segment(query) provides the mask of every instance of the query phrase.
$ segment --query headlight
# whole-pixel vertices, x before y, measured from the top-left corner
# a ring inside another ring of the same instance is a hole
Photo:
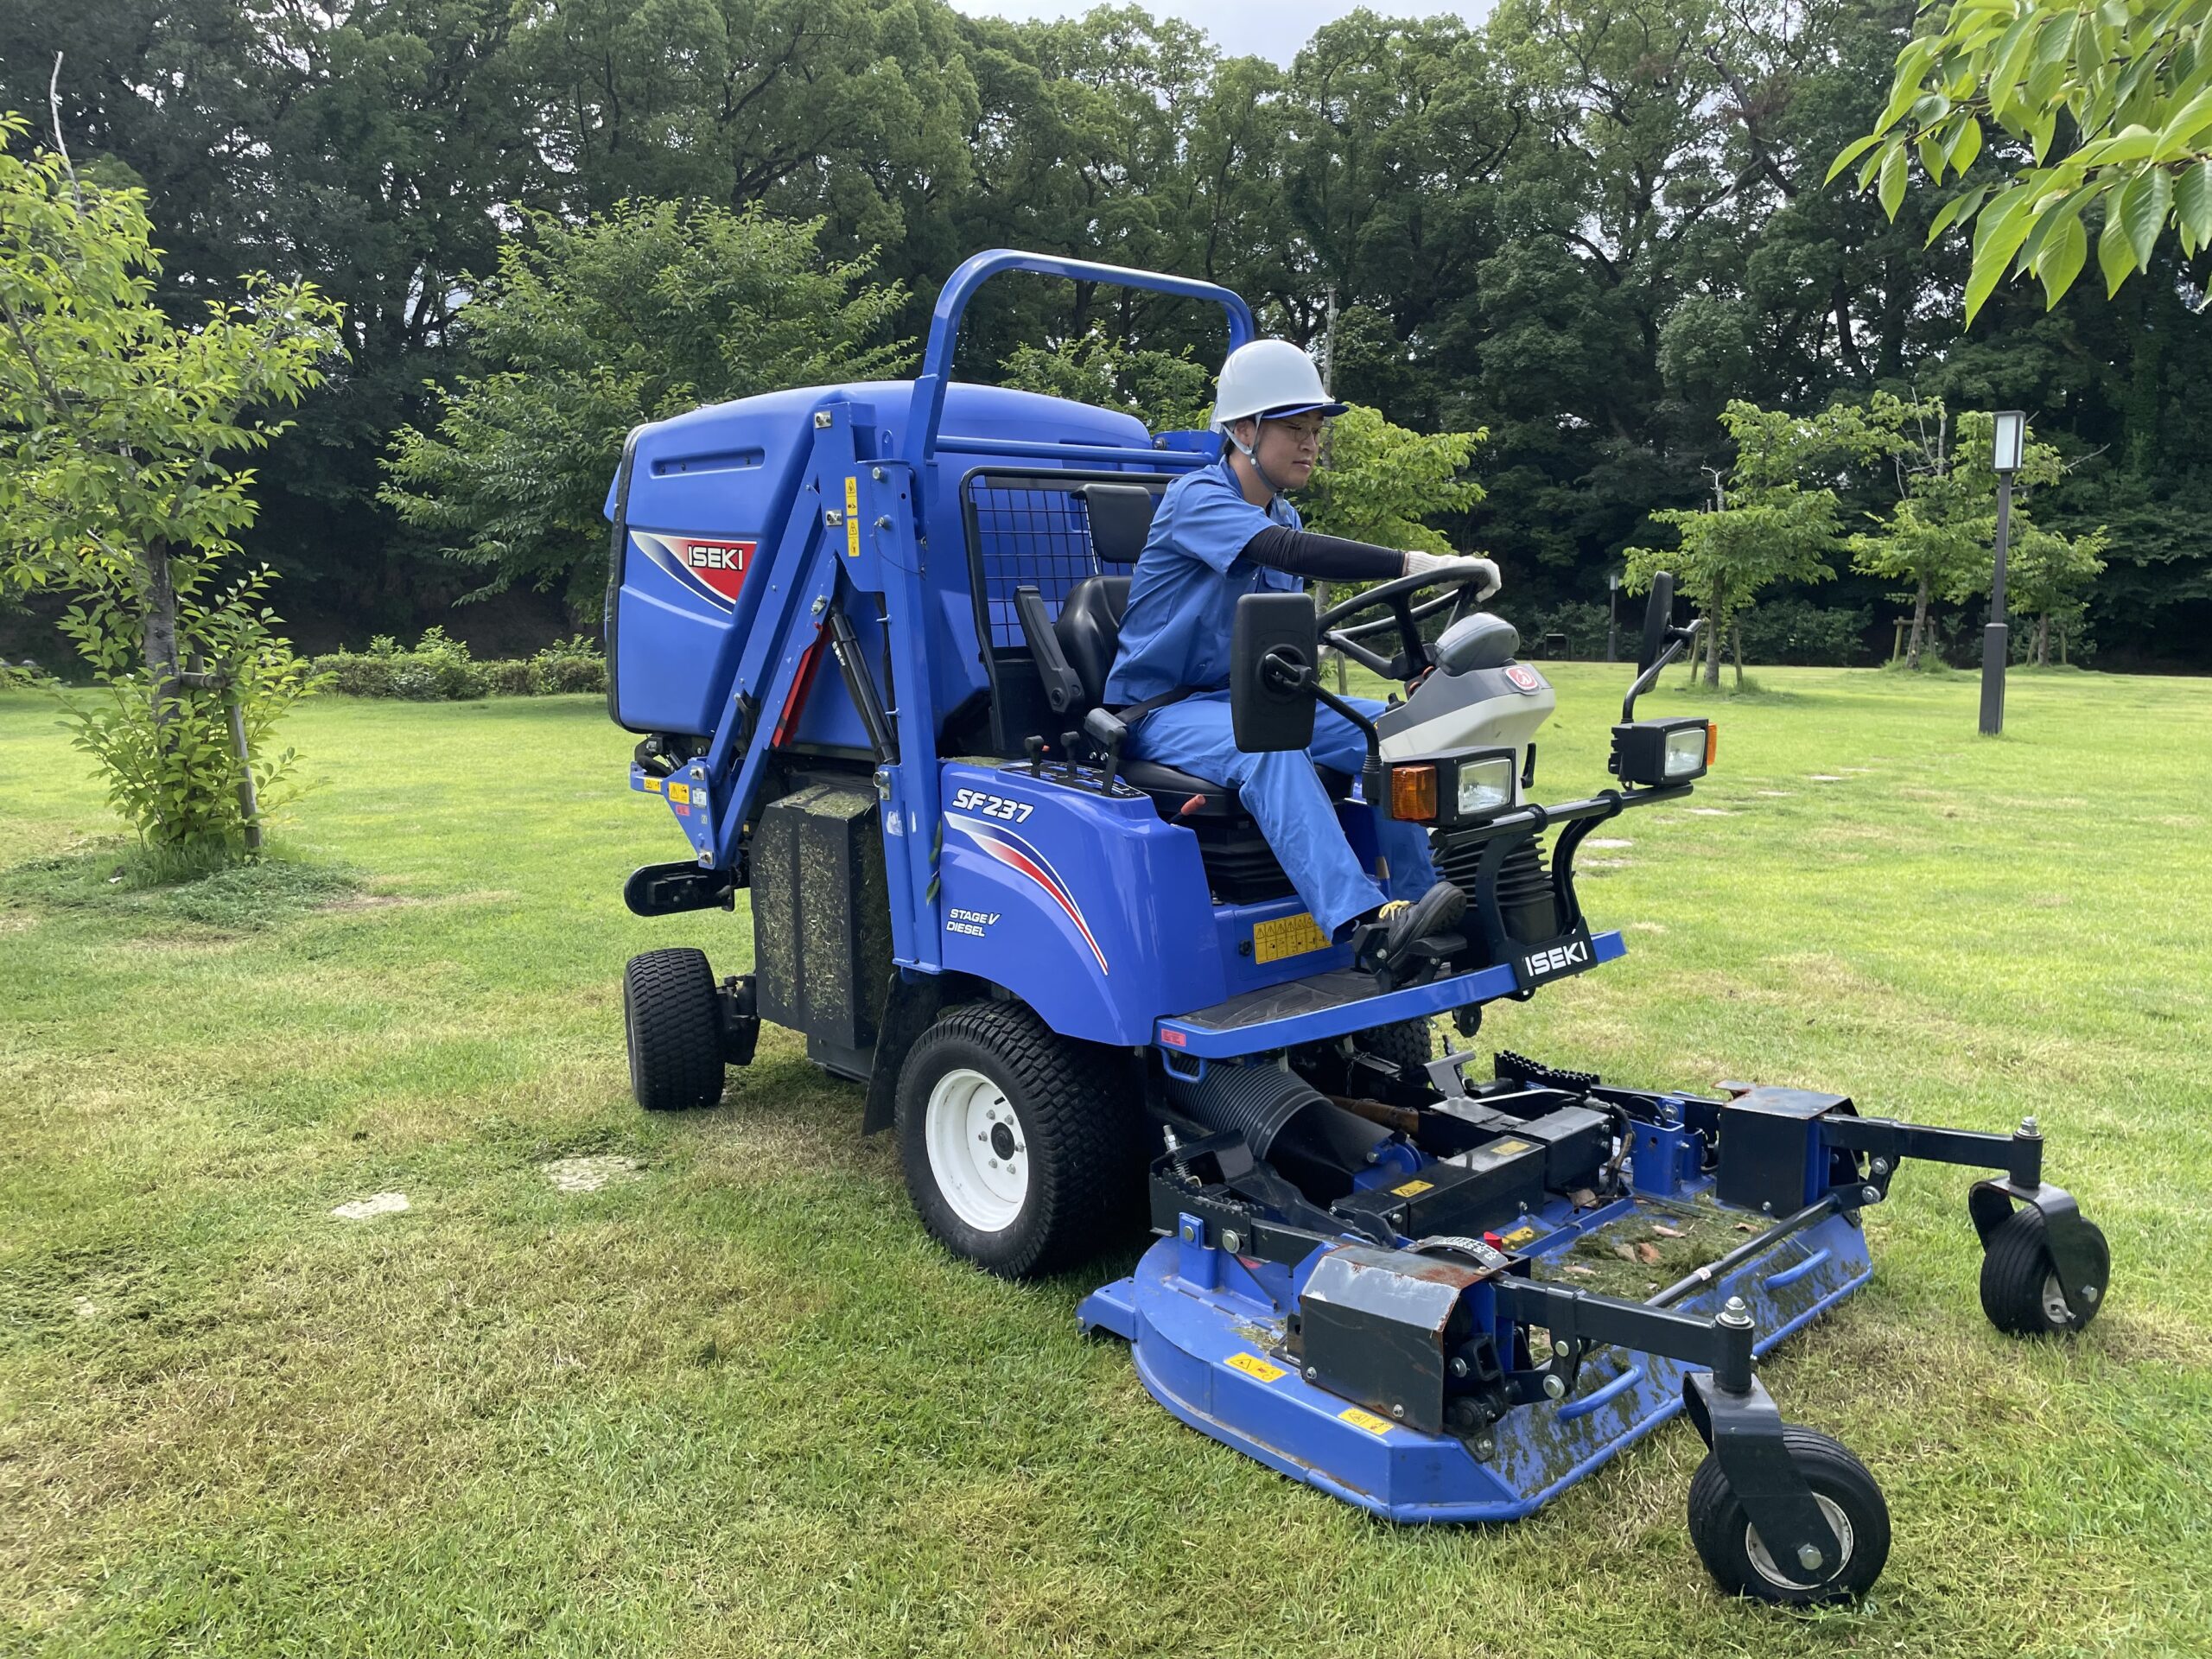
[[[1510,753],[1462,762],[1458,771],[1457,813],[1462,820],[1497,810],[1512,804],[1514,787],[1514,760]]]
[[[1665,741],[1664,776],[1670,780],[1695,777],[1704,770],[1707,763],[1707,748],[1711,727],[1680,729],[1669,733]]]
[[[1711,722],[1700,718],[1635,721],[1614,727],[1611,768],[1624,785],[1653,787],[1687,783],[1704,776],[1714,756],[1715,742]]]
[[[1389,765],[1388,814],[1396,820],[1431,823],[1444,830],[1491,817],[1514,804],[1519,756],[1515,749],[1488,747],[1435,753],[1392,760]]]

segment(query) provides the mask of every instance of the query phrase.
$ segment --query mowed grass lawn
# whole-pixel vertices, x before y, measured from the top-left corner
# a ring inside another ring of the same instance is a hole
[[[1120,1345],[1077,1337],[1077,1299],[1135,1255],[1037,1286],[994,1282],[932,1248],[909,1214],[889,1141],[858,1137],[859,1090],[821,1079],[778,1032],[715,1111],[649,1122],[627,1097],[617,982],[631,952],[697,943],[731,972],[750,954],[745,912],[639,921],[619,900],[626,871],[682,851],[664,809],[624,789],[627,744],[592,698],[425,707],[321,700],[288,727],[314,785],[283,830],[287,858],[356,872],[351,893],[276,876],[192,897],[136,893],[83,854],[116,828],[41,700],[0,700],[0,1649],[58,1654],[1408,1655],[2201,1654],[2212,1649],[2212,683],[2017,676],[2004,740],[1977,740],[1973,680],[1766,670],[1767,696],[1720,706],[1720,767],[1693,801],[1613,824],[1585,854],[1587,907],[1630,941],[1628,960],[1494,1011],[1480,1040],[1656,1086],[1751,1077],[1847,1091],[1865,1111],[2002,1130],[2032,1111],[2050,1137],[2049,1170],[2107,1230],[2116,1265],[2107,1313],[2071,1346],[2007,1342],[1980,1314],[1966,1173],[1915,1164],[1870,1221],[1878,1268],[1871,1287],[1763,1368],[1787,1414],[1843,1438],[1885,1486],[1897,1541],[1873,1602],[1843,1615],[1791,1617],[1719,1599],[1688,1543],[1682,1499],[1702,1448],[1678,1423],[1518,1526],[1393,1529],[1191,1433],[1148,1401]],[[1625,671],[1573,666],[1542,753],[1542,794],[1595,788]],[[641,1166],[594,1192],[558,1191],[542,1166],[589,1154]],[[344,1222],[334,1205],[402,1192],[406,1211]],[[1673,677],[1647,713],[1695,708]]]

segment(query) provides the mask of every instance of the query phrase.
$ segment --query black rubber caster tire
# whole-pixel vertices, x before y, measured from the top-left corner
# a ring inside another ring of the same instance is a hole
[[[954,1254],[1001,1278],[1028,1278],[1078,1263],[1135,1231],[1141,1215],[1143,1114],[1125,1053],[1059,1037],[1025,1005],[988,1001],[949,1009],[912,1044],[900,1068],[896,1095],[896,1126],[903,1173],[912,1203],[928,1233]]]
[[[1980,1281],[1980,1301],[1986,1314],[1998,1331],[2018,1337],[2054,1336],[2075,1333],[2087,1327],[2101,1306],[2110,1276],[2110,1252],[2101,1230],[2084,1221],[2094,1241],[2097,1269],[2093,1281],[2098,1298],[2082,1315],[2075,1315],[2063,1300],[2046,1238],[2044,1217],[2033,1205],[2023,1205],[1991,1231],[1986,1238]]]
[[[1800,1584],[1782,1573],[1767,1555],[1715,1456],[1709,1453],[1693,1478],[1688,1496],[1688,1524],[1693,1543],[1712,1579],[1726,1593],[1783,1605],[1808,1605],[1855,1600],[1872,1586],[1885,1567],[1892,1541],[1886,1503],[1871,1472],[1840,1442],[1816,1431],[1791,1426],[1783,1430],[1785,1446],[1821,1505],[1823,1514],[1845,1546],[1843,1559],[1816,1584]]]
[[[725,1080],[722,1026],[717,988],[706,956],[694,948],[672,948],[645,952],[630,959],[624,974],[624,1013],[632,1092],[640,1106],[649,1111],[683,1110],[715,1106],[721,1098]]]

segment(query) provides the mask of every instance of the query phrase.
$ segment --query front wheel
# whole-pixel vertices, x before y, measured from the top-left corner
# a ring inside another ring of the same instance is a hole
[[[1141,1110],[1122,1054],[1059,1037],[1022,1004],[990,1001],[950,1009],[914,1043],[899,1072],[896,1119],[903,1170],[911,1200],[928,1231],[952,1252],[1001,1277],[1031,1277],[1084,1259],[1105,1245],[1138,1211]]]
[[[1789,1426],[1783,1430],[1784,1446],[1812,1491],[1824,1519],[1840,1546],[1840,1559],[1809,1573],[1793,1561],[1785,1572],[1750,1522],[1716,1455],[1708,1454],[1694,1478],[1688,1494],[1688,1529],[1699,1555],[1717,1585],[1726,1592],[1779,1605],[1803,1605],[1857,1599],[1871,1587],[1885,1566],[1891,1545],[1891,1525],[1885,1502],[1869,1470],[1840,1442],[1816,1431]]]

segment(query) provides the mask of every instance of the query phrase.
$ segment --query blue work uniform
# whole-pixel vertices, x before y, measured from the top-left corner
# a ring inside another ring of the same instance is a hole
[[[1265,511],[1247,500],[1225,455],[1221,462],[1178,479],[1165,490],[1133,576],[1115,664],[1104,690],[1108,706],[1122,707],[1184,687],[1202,687],[1198,693],[1144,715],[1129,735],[1128,754],[1235,788],[1319,925],[1329,933],[1385,900],[1384,885],[1355,855],[1314,769],[1318,763],[1357,775],[1366,760],[1365,737],[1349,721],[1326,708],[1317,710],[1313,742],[1308,750],[1250,754],[1234,744],[1229,690],[1231,626],[1237,600],[1255,592],[1303,590],[1303,579],[1241,557],[1243,547],[1271,524],[1301,529],[1300,516],[1280,494]],[[1390,897],[1415,899],[1435,880],[1425,830],[1376,813],[1375,822]],[[1370,717],[1386,706],[1372,699],[1346,699]]]

